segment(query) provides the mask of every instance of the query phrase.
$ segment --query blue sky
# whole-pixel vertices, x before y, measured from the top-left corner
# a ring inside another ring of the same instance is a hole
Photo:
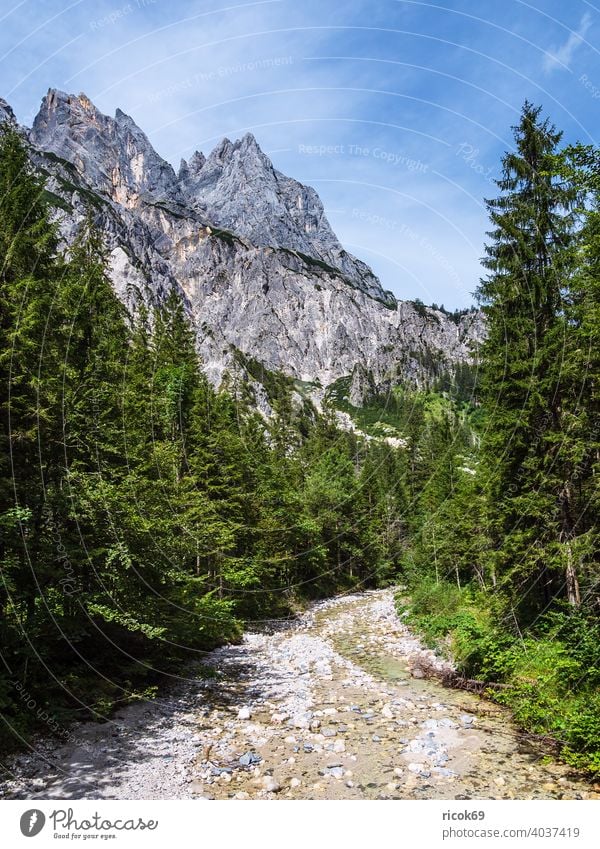
[[[335,232],[350,250],[371,264],[382,280],[398,296],[459,307],[468,304],[477,285],[487,223],[483,198],[493,196],[502,152],[511,145],[511,130],[525,97],[541,105],[570,140],[599,141],[600,112],[600,10],[588,0],[475,0],[441,0],[435,4],[410,0],[303,0],[267,0],[237,3],[233,0],[5,0],[0,9],[0,94],[11,103],[21,123],[30,124],[48,87],[86,93],[102,111],[113,114],[117,105],[136,119],[161,155],[176,165],[196,149],[207,151],[224,135],[234,139],[250,129],[279,169],[318,189]]]

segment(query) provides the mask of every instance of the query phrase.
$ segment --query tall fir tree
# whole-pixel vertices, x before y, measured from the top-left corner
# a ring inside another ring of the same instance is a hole
[[[492,225],[483,265],[490,271],[479,287],[479,296],[487,321],[487,338],[481,349],[481,395],[489,413],[482,445],[482,470],[487,479],[491,529],[498,574],[514,605],[533,616],[566,588],[566,596],[575,604],[579,594],[570,549],[573,532],[568,471],[556,453],[564,424],[562,367],[568,331],[565,321],[564,295],[573,272],[575,255],[575,191],[572,183],[561,178],[555,159],[561,135],[541,114],[541,109],[525,102],[519,123],[514,129],[515,149],[504,156],[499,197],[487,202]]]

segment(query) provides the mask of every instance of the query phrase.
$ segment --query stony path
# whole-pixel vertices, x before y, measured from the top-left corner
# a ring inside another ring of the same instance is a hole
[[[421,663],[442,665],[401,623],[394,612],[392,591],[380,591],[323,602],[288,629],[271,634],[248,634],[240,646],[225,646],[213,652],[206,661],[217,669],[214,679],[188,681],[173,689],[168,697],[124,708],[110,722],[80,725],[68,745],[45,742],[8,765],[13,775],[1,789],[8,798],[235,798],[382,798],[600,798],[600,793],[559,764],[542,764],[542,753],[522,745],[505,711],[466,693],[452,691],[419,676]]]

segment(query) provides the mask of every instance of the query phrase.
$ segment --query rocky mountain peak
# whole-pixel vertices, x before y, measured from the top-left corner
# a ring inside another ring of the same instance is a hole
[[[31,141],[38,147],[70,162],[93,188],[125,206],[135,206],[142,195],[179,200],[179,188],[176,176],[171,166],[155,152],[147,137],[130,116],[118,109],[114,119],[101,113],[85,94],[71,95],[51,88],[44,98],[30,134]]]
[[[118,108],[114,118],[102,114],[85,94],[73,95],[51,88],[45,96],[29,137],[36,148],[68,162],[93,190],[128,208],[135,208],[144,202],[177,207],[219,228],[231,231],[258,246],[290,250],[324,264],[348,284],[393,307],[396,302],[392,295],[383,291],[379,281],[368,266],[345,251],[330,227],[317,191],[277,171],[250,131],[234,142],[225,137],[207,157],[197,151],[188,162],[182,161],[178,174],[154,150],[147,137],[130,116]]]
[[[314,189],[286,176],[274,168],[270,159],[263,151],[252,133],[246,133],[242,138],[234,141],[224,137],[199,167],[191,168],[191,161],[181,174],[182,190],[189,205],[200,211],[221,228],[233,231],[258,245],[290,249],[325,263],[353,285],[374,297],[391,304],[395,303],[393,296],[383,291],[377,278],[367,266],[344,250],[327,220],[321,200]]]
[[[188,194],[193,192],[192,186],[202,168],[206,161],[205,155],[199,151],[195,151],[190,160],[181,159],[177,177],[183,191]]]
[[[113,286],[126,302],[159,298],[174,286],[181,291],[197,334],[197,345],[208,377],[216,386],[239,371],[239,353],[315,387],[317,395],[330,385],[356,403],[401,380],[421,384],[470,359],[470,346],[484,335],[481,315],[471,312],[457,321],[442,312],[398,301],[384,290],[369,267],[345,251],[329,225],[317,191],[277,171],[252,134],[219,143],[207,158],[197,150],[177,173],[155,151],[135,121],[119,109],[113,118],[102,114],[85,95],[71,95],[52,89],[47,94],[29,135],[32,164],[43,173],[50,197],[56,198],[56,213],[64,243],[71,243],[92,202],[109,251]],[[10,118],[13,110],[1,101],[0,117]]]
[[[12,109],[8,103],[4,99],[0,97],[0,123],[7,121],[16,124],[16,118],[14,113]]]
[[[195,151],[189,161],[189,167],[191,172],[197,174],[201,170],[204,165],[206,161],[206,157],[203,153],[199,151]]]

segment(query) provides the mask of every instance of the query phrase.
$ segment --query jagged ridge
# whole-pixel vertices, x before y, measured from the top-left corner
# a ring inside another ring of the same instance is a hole
[[[63,237],[69,243],[86,208],[92,203],[112,253],[112,279],[122,298],[157,296],[175,284],[185,296],[198,336],[198,347],[211,381],[219,384],[226,369],[234,368],[236,348],[271,368],[323,388],[360,367],[378,388],[400,381],[421,382],[470,357],[470,343],[482,337],[483,325],[479,312],[469,313],[455,322],[443,313],[400,301],[384,291],[369,267],[345,251],[332,231],[316,191],[278,172],[250,133],[234,143],[225,138],[207,157],[197,151],[177,172],[155,152],[146,136],[130,117],[118,110],[114,118],[102,115],[85,95],[74,96],[50,89],[28,134],[35,164],[47,177],[49,191],[54,194]],[[15,120],[8,104],[0,100],[0,119]]]

